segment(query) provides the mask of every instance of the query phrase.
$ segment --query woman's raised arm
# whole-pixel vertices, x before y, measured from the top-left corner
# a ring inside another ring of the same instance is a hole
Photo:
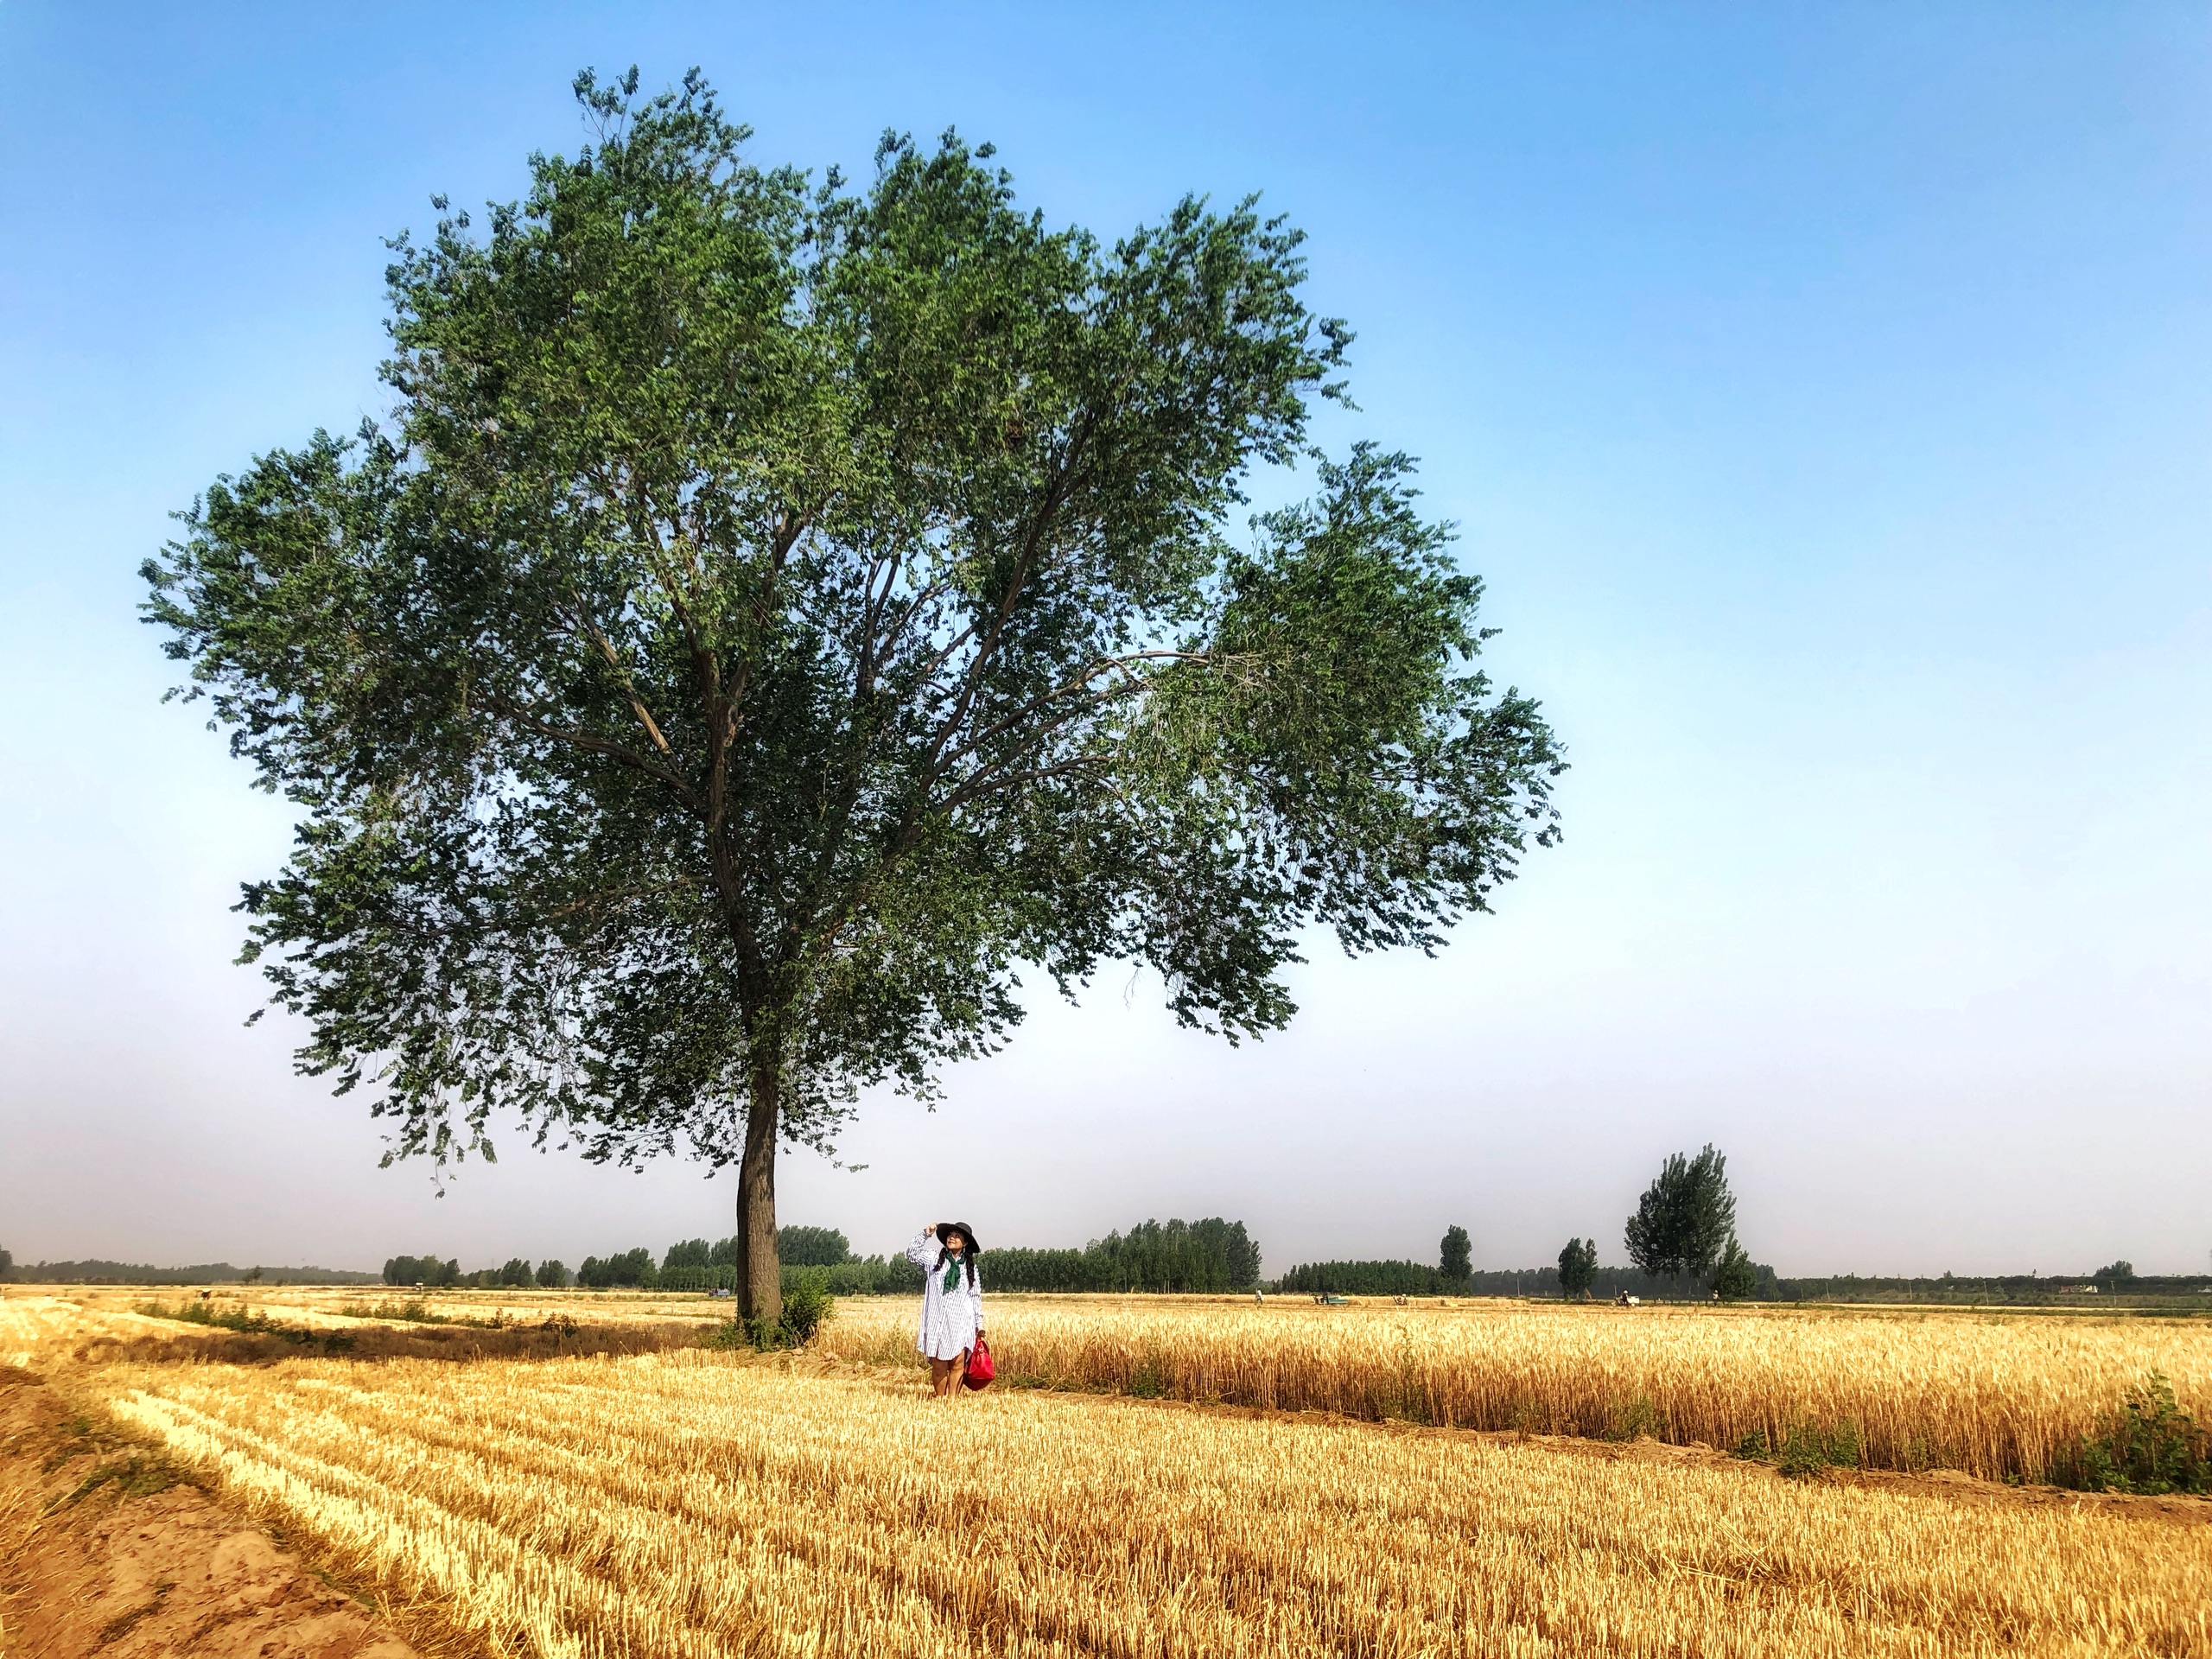
[[[914,1264],[925,1269],[931,1266],[931,1247],[937,1243],[933,1226],[925,1228],[910,1244],[905,1252],[906,1258]]]

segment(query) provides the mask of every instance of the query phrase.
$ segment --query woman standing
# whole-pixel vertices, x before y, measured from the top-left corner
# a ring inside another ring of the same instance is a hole
[[[975,1262],[978,1252],[972,1230],[963,1223],[938,1223],[925,1228],[906,1249],[906,1258],[923,1269],[925,1290],[917,1347],[930,1360],[931,1388],[936,1396],[944,1399],[958,1393],[969,1352],[984,1332],[981,1287]]]

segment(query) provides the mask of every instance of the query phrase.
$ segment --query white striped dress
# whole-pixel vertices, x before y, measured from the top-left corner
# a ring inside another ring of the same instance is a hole
[[[906,1258],[922,1268],[925,1278],[925,1295],[918,1339],[918,1351],[932,1359],[950,1360],[973,1349],[977,1332],[984,1327],[979,1269],[972,1274],[963,1268],[956,1289],[949,1294],[942,1287],[945,1270],[938,1264],[944,1250],[933,1230],[925,1230],[906,1248]]]

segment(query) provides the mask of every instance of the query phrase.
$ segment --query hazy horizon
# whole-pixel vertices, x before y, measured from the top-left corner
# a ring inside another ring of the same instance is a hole
[[[962,1214],[993,1244],[1075,1244],[1152,1216],[1244,1219],[1274,1274],[1301,1260],[1433,1255],[1447,1224],[1468,1226],[1478,1268],[1539,1266],[1578,1234],[1619,1264],[1622,1222],[1666,1154],[1713,1141],[1727,1154],[1746,1248],[1783,1273],[2203,1272],[2212,1247],[2212,21],[2200,6],[1468,10],[1112,10],[390,7],[353,16],[252,7],[78,9],[10,0],[0,31],[15,92],[0,114],[0,596],[19,708],[0,728],[0,1247],[37,1259],[349,1266],[434,1249],[469,1267],[728,1234],[733,1179],[676,1161],[630,1175],[501,1135],[499,1165],[386,1169],[365,1103],[290,1073],[297,1032],[238,965],[238,886],[280,867],[292,822],[169,686],[136,570],[200,489],[260,453],[381,412],[383,237],[524,188],[526,154],[582,143],[569,78],[638,63],[649,90],[701,65],[766,160],[863,175],[884,127],[995,142],[1025,205],[1113,238],[1194,191],[1262,199],[1308,232],[1313,308],[1351,321],[1353,414],[1316,428],[1333,448],[1363,435],[1421,456],[1426,510],[1459,524],[1459,556],[1485,581],[1491,674],[1539,697],[1567,747],[1564,833],[1433,960],[1404,952],[1351,962],[1314,940],[1289,1031],[1239,1048],[1175,1028],[1150,977],[1109,971],[1071,1008],[1044,989],[1007,1052],[949,1072],[939,1110],[871,1098],[831,1163],[795,1149],[782,1162],[780,1219],[841,1228],[862,1255],[896,1250],[924,1220]]]

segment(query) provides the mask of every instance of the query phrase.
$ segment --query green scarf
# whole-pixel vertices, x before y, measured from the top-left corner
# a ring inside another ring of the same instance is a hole
[[[952,1294],[959,1288],[962,1272],[963,1257],[953,1255],[948,1252],[945,1258],[946,1263],[944,1276],[942,1281],[942,1291],[947,1294]]]

